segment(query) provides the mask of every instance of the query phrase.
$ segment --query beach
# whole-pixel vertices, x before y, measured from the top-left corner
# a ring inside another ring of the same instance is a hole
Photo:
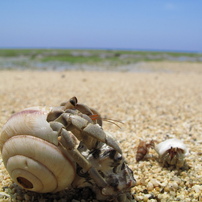
[[[75,95],[79,102],[87,105],[97,110],[104,118],[109,119],[118,120],[123,123],[118,123],[119,127],[104,120],[103,129],[111,134],[119,143],[129,167],[133,170],[137,183],[131,190],[134,197],[134,201],[176,201],[193,202],[202,201],[202,86],[202,63],[180,62],[150,62],[144,64],[143,71],[139,72],[115,71],[36,71],[4,70],[0,71],[0,130],[11,115],[26,108],[34,106],[58,106],[63,102],[68,100]],[[168,167],[164,167],[159,161],[158,156],[154,149],[150,148],[148,157],[138,162],[136,160],[136,153],[140,138],[146,141],[154,140],[157,144],[171,138],[176,138],[182,140],[190,153],[185,157],[187,168],[177,169],[172,166]],[[68,191],[62,191],[58,193],[40,194],[30,192],[23,190],[12,182],[7,172],[1,158],[0,160],[0,201],[68,201]],[[74,197],[71,201],[75,202],[81,201]],[[82,202],[88,201],[87,199],[83,199]],[[96,202],[96,199],[90,200]]]

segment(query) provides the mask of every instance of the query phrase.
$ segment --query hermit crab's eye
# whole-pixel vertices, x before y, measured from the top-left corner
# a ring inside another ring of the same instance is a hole
[[[72,97],[70,100],[70,102],[74,107],[76,105],[78,101],[76,97]]]

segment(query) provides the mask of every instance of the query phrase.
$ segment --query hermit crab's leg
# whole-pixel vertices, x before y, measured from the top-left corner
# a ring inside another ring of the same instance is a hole
[[[59,123],[52,122],[51,125],[52,129],[58,131],[58,135],[62,137],[61,138],[59,141],[60,144],[59,147],[65,156],[66,156],[74,161],[82,168],[84,173],[88,172],[90,176],[95,182],[98,186],[99,187],[104,188],[108,186],[107,182],[104,179],[99,173],[81,154],[75,147],[75,143],[73,139],[70,135],[68,131],[61,127],[63,125]]]
[[[177,157],[176,166],[179,168],[183,167],[184,163],[185,164],[183,151],[179,149],[178,150],[178,151],[176,155],[177,156],[176,159]]]
[[[66,129],[70,128],[76,127],[73,120],[69,121],[62,116],[60,118],[60,122],[55,121],[50,123],[50,125],[53,130],[58,132],[58,134],[61,138],[59,139],[60,149],[63,153],[68,158],[72,159],[72,161],[77,163],[82,169],[82,173],[89,175],[90,179],[94,180],[93,184],[100,190],[100,194],[104,197],[105,196],[116,196],[119,191],[123,190],[123,187],[128,188],[134,186],[135,180],[131,178],[130,169],[126,167],[125,162],[121,155],[121,154],[109,147],[108,153],[104,152],[101,156],[101,159],[105,160],[105,155],[109,160],[106,159],[106,165],[103,161],[102,166],[106,167],[106,174],[104,170],[100,170],[100,167],[97,167],[91,163],[97,160],[91,162],[88,160],[86,158],[75,146],[73,139]],[[73,117],[76,116],[71,114],[70,118],[75,117],[80,124],[83,123],[83,120],[88,122],[87,125],[89,125],[89,122],[79,116]],[[125,194],[120,197],[120,201],[125,201]],[[113,169],[113,175],[108,175],[109,169]],[[75,181],[75,186],[80,186],[80,184],[77,184],[77,181]],[[102,131],[102,130],[98,125],[97,127]],[[87,134],[80,133],[84,136]],[[79,173],[76,174],[81,177]],[[94,140],[95,138],[90,137]],[[85,126],[87,124],[84,124],[84,128]],[[98,163],[100,160],[98,158]],[[112,162],[109,164],[110,160]],[[92,189],[97,189],[96,187]],[[89,137],[89,135],[86,136]],[[67,123],[64,122],[69,122]]]
[[[100,113],[96,110],[92,108],[90,108],[86,105],[78,103],[78,104],[75,105],[75,109],[76,109],[82,113],[87,115],[91,117],[94,122],[100,124],[98,125],[102,126],[102,119]],[[94,114],[96,118],[93,117]]]
[[[176,163],[176,167],[179,168],[183,167],[185,163],[184,164],[184,159],[178,159]]]
[[[93,114],[93,113],[90,108],[86,105],[77,103],[75,106],[75,110],[76,109],[82,113],[88,115],[89,116]]]
[[[177,154],[175,150],[175,148],[171,148],[171,153],[173,154],[169,154],[169,164],[172,165],[176,165],[178,159],[177,158]]]
[[[115,195],[117,194],[117,190],[119,183],[117,185],[117,178],[115,178],[115,184],[113,187],[112,183],[113,185],[112,181],[109,182],[104,179],[103,177],[93,165],[75,148],[70,139],[69,133],[63,127],[61,131],[60,130],[61,139],[59,142],[61,143],[60,147],[61,151],[68,157],[71,156],[76,163],[82,168],[83,173],[88,173],[90,177],[94,181],[96,186],[99,187],[102,194],[103,195]],[[125,198],[124,195],[120,198]],[[120,180],[119,180],[120,182],[122,181]],[[132,180],[128,181],[131,182],[131,181]]]
[[[116,150],[120,153],[122,153],[122,152],[119,146],[116,142],[111,136],[106,134],[99,125],[90,123],[85,119],[77,115],[75,115],[68,113],[64,113],[54,121],[62,123],[65,127],[67,131],[72,131],[80,141],[83,141],[86,146],[90,149],[96,148],[96,144],[97,144],[95,140],[105,143],[110,146]],[[78,138],[78,133],[74,133],[73,127],[74,128],[81,132]],[[92,141],[92,146],[91,144]]]
[[[160,157],[160,164],[161,162],[163,166],[167,166],[165,165],[169,164],[169,154],[170,153],[166,152]]]
[[[96,115],[96,123],[98,123],[102,128],[102,118],[99,112],[96,110],[92,108],[89,109],[93,112],[93,114]],[[92,117],[94,115],[91,116]]]

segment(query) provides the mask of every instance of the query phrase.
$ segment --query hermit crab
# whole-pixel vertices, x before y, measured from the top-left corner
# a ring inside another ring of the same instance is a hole
[[[163,165],[167,166],[171,165],[176,167],[177,168],[182,168],[185,164],[185,156],[188,155],[188,150],[185,145],[181,140],[174,138],[170,139],[168,139],[156,145],[155,148],[156,152],[159,154],[160,162],[162,162]]]
[[[131,201],[132,197],[130,190],[136,183],[131,170],[125,161],[122,151],[117,142],[112,136],[103,130],[102,125],[102,119],[100,114],[95,110],[83,104],[79,104],[75,96],[68,101],[63,103],[58,107],[34,107],[25,109],[12,115],[3,127],[0,137],[0,147],[4,164],[14,182],[23,188],[32,191],[42,193],[63,191],[63,189],[88,187],[94,192],[98,200],[127,201]]]
[[[147,154],[149,153],[149,149],[152,148],[154,148],[155,143],[154,140],[146,141],[142,139],[140,139],[139,142],[137,149],[136,156],[136,161],[138,162],[144,159]]]

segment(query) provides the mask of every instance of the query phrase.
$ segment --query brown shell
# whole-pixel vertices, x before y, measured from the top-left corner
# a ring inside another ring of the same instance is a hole
[[[146,155],[147,153],[148,155],[149,149],[150,148],[154,146],[154,141],[152,140],[147,143],[146,141],[140,139],[137,149],[136,156],[136,161],[138,162],[142,160],[143,160],[143,159]]]

